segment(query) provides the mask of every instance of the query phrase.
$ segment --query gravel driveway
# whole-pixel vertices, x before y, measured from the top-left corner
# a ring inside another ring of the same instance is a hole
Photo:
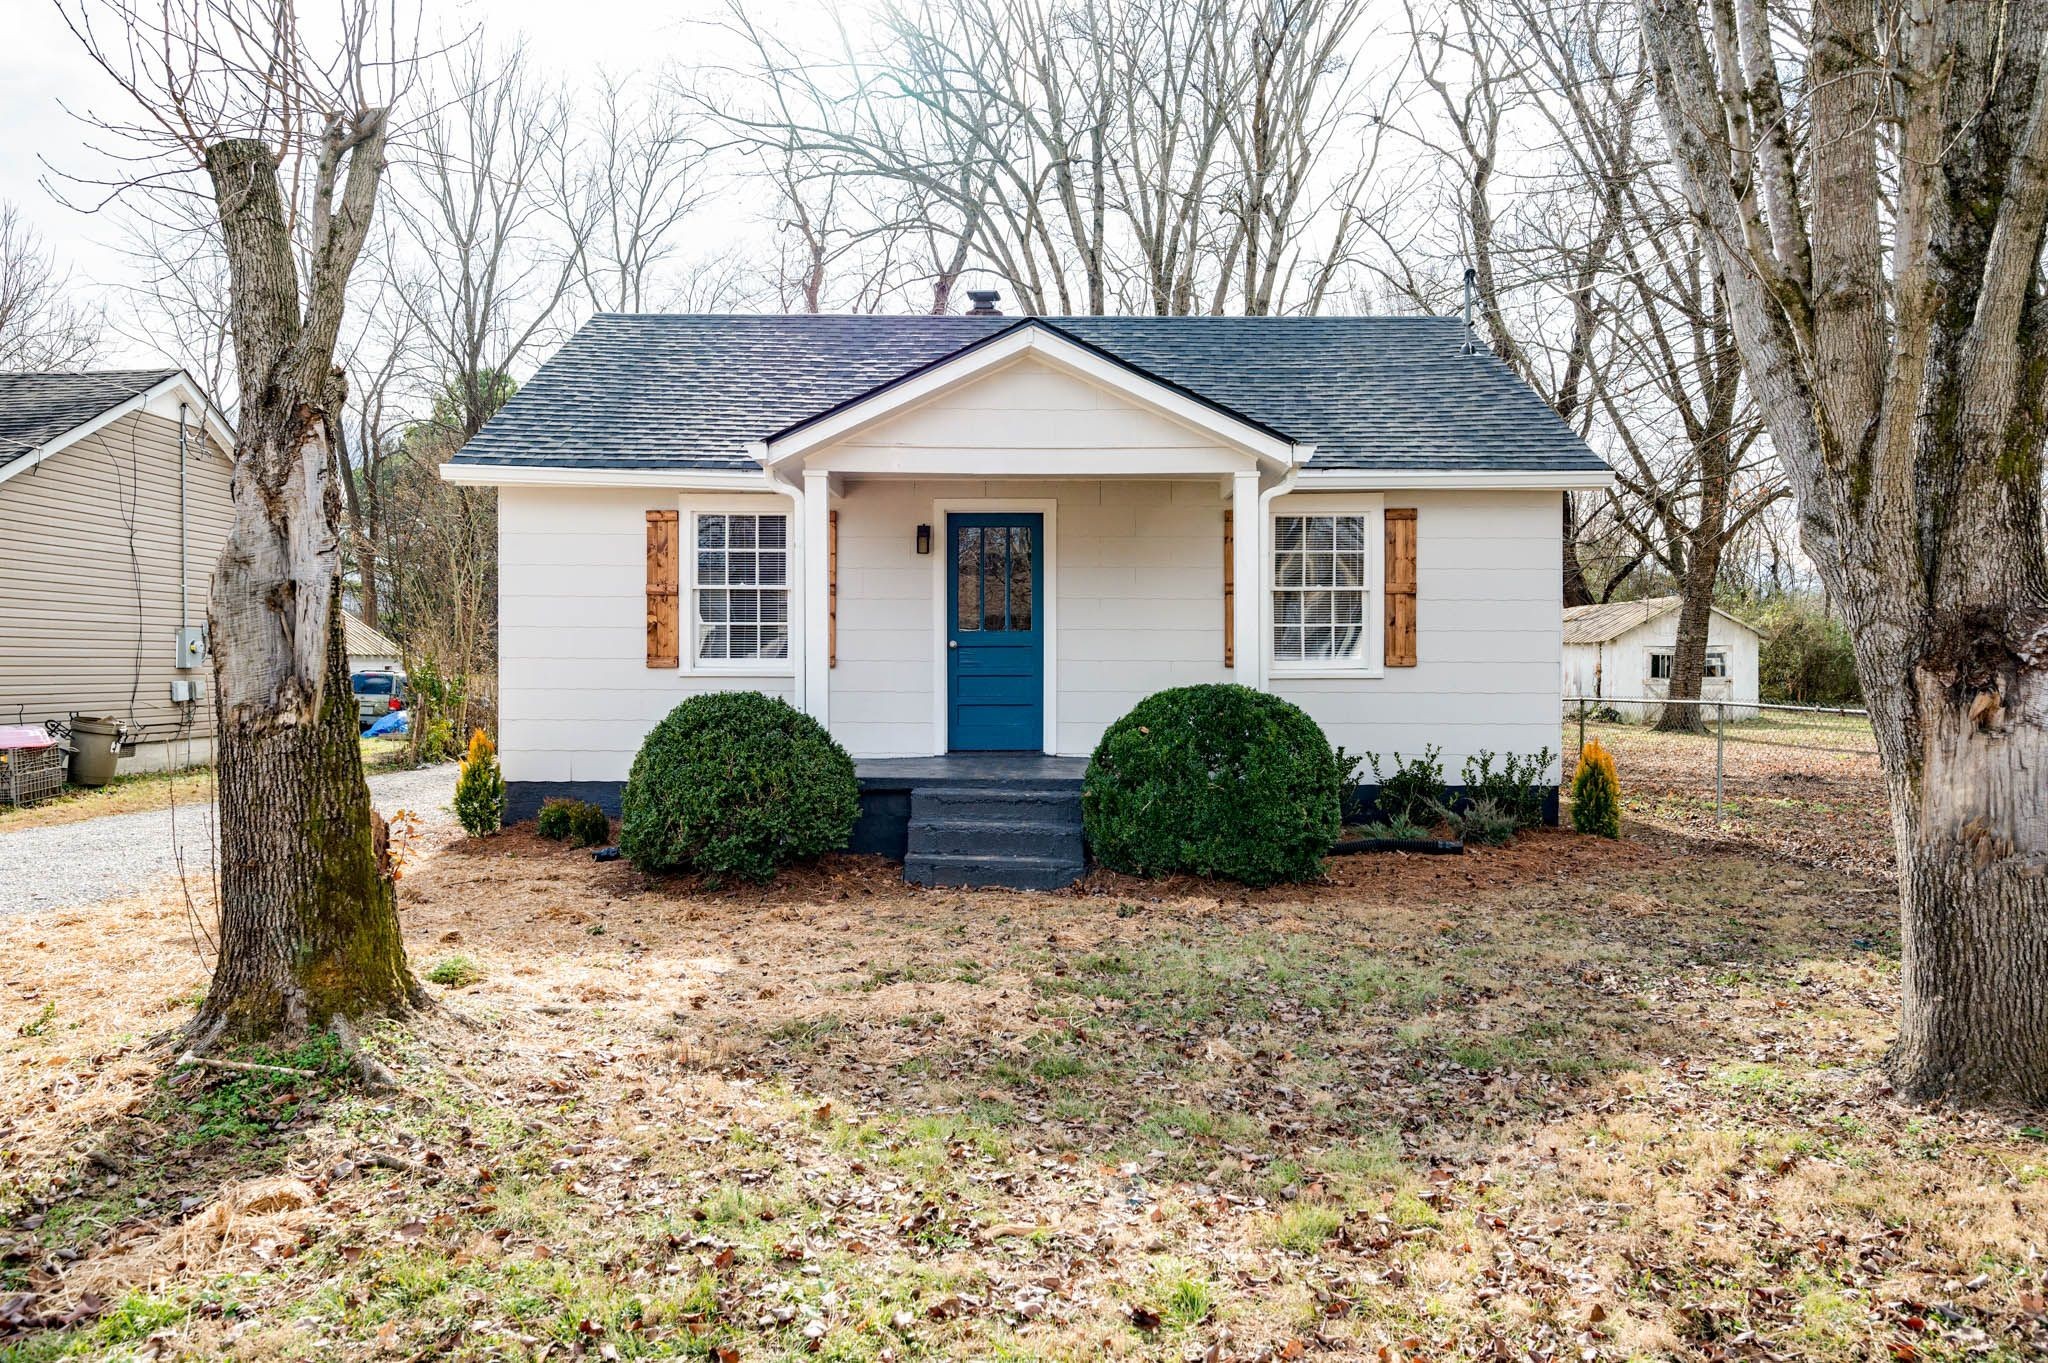
[[[171,809],[107,816],[59,825],[0,833],[0,914],[91,903],[136,894],[178,871],[178,851],[182,847],[185,872],[203,876],[211,870],[214,851],[214,806],[194,804]],[[421,815],[422,834],[430,837],[453,822],[448,810],[457,769],[453,763],[369,776],[374,805],[387,816],[400,807]]]

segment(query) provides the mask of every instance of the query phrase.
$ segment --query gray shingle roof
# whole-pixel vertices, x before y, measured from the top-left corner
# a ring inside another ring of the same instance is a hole
[[[628,469],[754,469],[746,447],[1022,322],[1012,317],[602,314],[588,321],[454,460],[459,464]],[[1142,371],[1298,441],[1316,444],[1316,469],[1603,472],[1607,466],[1526,386],[1492,355],[1463,353],[1465,330],[1458,319],[1419,317],[1059,317],[1042,321]]]
[[[1562,642],[1567,645],[1588,645],[1608,642],[1643,624],[1677,610],[1681,603],[1681,597],[1673,595],[1564,608]],[[1714,613],[1745,629],[1761,634],[1755,627],[1718,607],[1712,607]]]
[[[33,452],[47,442],[178,374],[176,368],[65,373],[0,373],[0,468]]]

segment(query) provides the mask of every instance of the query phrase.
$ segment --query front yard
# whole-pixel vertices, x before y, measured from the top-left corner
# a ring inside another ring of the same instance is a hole
[[[886,863],[840,857],[759,892],[659,883],[517,832],[427,855],[401,885],[413,959],[444,1006],[377,1039],[407,1083],[396,1096],[356,1092],[320,1047],[279,1061],[317,1077],[246,1073],[165,1084],[157,1037],[190,1017],[205,978],[182,899],[47,912],[0,923],[11,1003],[0,1080],[8,1251],[0,1352],[16,1357],[962,1359],[2034,1357],[2048,1346],[2048,1137],[2034,1119],[1919,1111],[1891,1102],[1877,1071],[1896,992],[1895,908],[1882,884],[1657,837],[1611,844],[1549,831],[1463,858],[1359,857],[1334,860],[1331,884],[1251,893],[1189,881],[1155,886],[1100,874],[1065,896],[913,890]]]

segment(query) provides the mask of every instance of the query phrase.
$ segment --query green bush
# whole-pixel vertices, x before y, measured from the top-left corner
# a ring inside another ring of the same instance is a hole
[[[1515,814],[1492,797],[1482,796],[1471,800],[1463,810],[1452,817],[1461,840],[1469,844],[1496,846],[1510,842],[1518,828],[1524,827]]]
[[[582,803],[572,812],[569,839],[572,846],[579,848],[601,846],[610,841],[611,827],[610,819],[601,807],[592,803]]]
[[[1621,809],[1618,777],[1612,756],[1596,738],[1584,744],[1572,789],[1572,822],[1575,830],[1581,833],[1619,838]]]
[[[1084,779],[1083,812],[1087,840],[1099,864],[1140,876],[1185,873],[1229,878],[1253,885],[1316,879],[1340,826],[1340,774],[1336,758],[1320,728],[1302,710],[1277,697],[1236,685],[1202,685],[1171,689],[1149,696],[1109,727],[1095,750]]]
[[[1764,635],[1759,658],[1759,684],[1763,700],[1800,704],[1860,705],[1862,698],[1848,631],[1818,597],[1785,597],[1777,599],[1762,610],[1755,624]]]
[[[567,841],[578,848],[603,845],[610,840],[610,820],[601,807],[595,804],[556,796],[544,802],[536,818],[536,831],[539,836],[558,841]]]
[[[506,796],[505,785],[494,745],[482,729],[473,731],[467,754],[461,766],[455,788],[454,809],[463,828],[472,836],[480,837],[497,831],[502,825]]]
[[[1399,752],[1394,752],[1391,772],[1385,769],[1378,754],[1368,752],[1366,756],[1378,788],[1375,805],[1379,819],[1391,823],[1409,823],[1427,826],[1436,822],[1449,802],[1438,745],[1426,745],[1422,756],[1405,760]]]
[[[650,732],[633,764],[623,795],[619,844],[624,855],[645,871],[696,869],[714,883],[733,877],[764,882],[789,863],[845,847],[860,808],[852,760],[817,722],[784,702],[751,691],[703,695],[681,703]]]
[[[566,840],[571,834],[574,811],[580,802],[568,798],[554,797],[544,801],[536,817],[536,833],[543,838],[556,841]]]
[[[1489,801],[1510,818],[1514,829],[1539,827],[1543,821],[1544,792],[1539,785],[1555,755],[1546,747],[1535,755],[1504,754],[1496,771],[1494,764],[1497,755],[1489,750],[1483,750],[1463,763],[1462,775],[1465,797],[1474,802]]]

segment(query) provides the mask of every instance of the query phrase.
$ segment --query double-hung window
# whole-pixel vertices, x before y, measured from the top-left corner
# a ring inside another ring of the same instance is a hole
[[[789,658],[789,546],[787,514],[700,513],[695,516],[695,550],[692,586],[695,620],[696,660],[709,666]]]
[[[1368,549],[1374,517],[1362,511],[1330,514],[1280,514],[1273,521],[1272,651],[1277,668],[1367,668],[1373,656],[1368,635],[1373,575]]]

